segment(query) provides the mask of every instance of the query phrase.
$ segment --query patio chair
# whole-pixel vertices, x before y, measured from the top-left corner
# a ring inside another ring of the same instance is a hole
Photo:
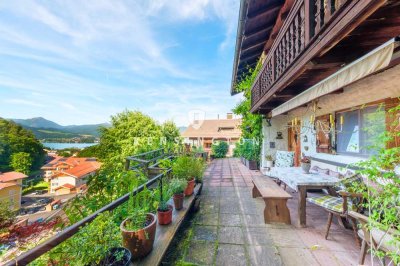
[[[346,189],[347,189],[346,184],[350,184],[352,182],[362,182],[362,180],[358,174],[346,177],[339,181],[337,187],[336,187],[338,195],[327,195],[323,194],[307,197],[307,201],[323,208],[328,212],[328,219],[326,227],[325,239],[329,238],[328,237],[332,221],[334,215],[338,217],[339,219],[344,218],[348,218],[351,222],[354,235],[356,242],[360,247],[361,244],[358,235],[356,223],[356,219],[348,215],[348,212],[352,210],[359,212],[361,211],[361,204],[363,200],[363,196],[361,193],[357,193],[347,192]]]
[[[359,260],[359,264],[363,266],[365,259],[368,246],[372,249],[381,251],[385,253],[395,253],[400,254],[400,243],[395,240],[395,238],[399,238],[400,232],[393,229],[386,230],[386,232],[377,228],[370,229],[368,225],[368,217],[362,214],[353,211],[349,211],[349,215],[358,221],[362,228],[358,230],[358,234],[362,240],[362,242]],[[385,264],[384,261],[381,263]]]

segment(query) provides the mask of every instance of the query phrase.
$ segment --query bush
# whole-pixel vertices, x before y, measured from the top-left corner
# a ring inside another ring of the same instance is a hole
[[[216,144],[213,144],[212,147],[212,152],[215,158],[224,158],[226,155],[228,151],[229,146],[227,142],[223,141],[221,141]]]
[[[193,162],[193,158],[189,156],[181,156],[177,158],[172,167],[173,177],[181,179],[190,180],[194,177],[193,174],[193,168],[192,170]]]
[[[252,160],[259,161],[259,145],[254,142],[250,140],[246,140],[243,144],[240,145],[240,155],[246,159],[248,160]]]

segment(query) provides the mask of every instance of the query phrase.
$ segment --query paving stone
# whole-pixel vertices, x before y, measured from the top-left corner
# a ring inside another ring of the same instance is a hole
[[[265,227],[265,225],[263,213],[258,214],[260,215],[243,215],[244,219],[244,223],[246,227]]]
[[[232,227],[220,226],[218,230],[218,239],[219,243],[241,244],[245,243],[243,234],[242,229],[241,227]]]
[[[217,227],[215,226],[210,226],[196,225],[193,231],[193,240],[213,241],[216,241],[217,239]]]
[[[274,243],[271,237],[269,236],[268,231],[269,229],[265,227],[245,227],[244,226],[243,231],[245,238],[246,243],[250,245],[274,245]]]
[[[241,215],[237,214],[232,214],[220,213],[219,218],[219,224],[223,226],[242,226]]]
[[[193,241],[189,244],[188,253],[185,258],[185,261],[193,263],[200,265],[211,265],[213,262],[215,254],[215,245],[207,242]]]
[[[216,265],[221,266],[238,266],[247,265],[246,257],[246,253],[244,245],[221,244],[220,244],[219,243],[218,247],[216,259]]]
[[[283,265],[288,266],[296,266],[303,265],[312,266],[321,265],[315,259],[311,253],[310,250],[304,248],[282,247],[278,247],[278,249]],[[324,264],[327,265],[329,264]]]
[[[255,246],[251,245],[253,246],[247,246],[248,254],[249,252],[250,264],[253,266],[279,266],[283,265],[277,248],[273,246]],[[297,264],[300,265],[302,264]]]
[[[196,216],[195,220],[195,224],[206,225],[218,225],[219,218],[218,216],[218,212],[214,213],[208,213],[197,215]]]

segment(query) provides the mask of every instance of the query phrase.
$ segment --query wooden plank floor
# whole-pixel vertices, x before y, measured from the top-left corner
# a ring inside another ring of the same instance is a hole
[[[173,215],[171,224],[167,225],[161,225],[157,224],[156,234],[153,249],[150,254],[143,259],[142,260],[131,263],[131,265],[146,265],[150,266],[159,265],[175,234],[179,228],[189,211],[194,202],[195,197],[198,193],[201,186],[197,185],[195,188],[193,195],[189,197],[185,197],[183,209],[179,210],[180,211],[173,210]],[[173,205],[173,201],[172,198],[169,202],[169,204]]]

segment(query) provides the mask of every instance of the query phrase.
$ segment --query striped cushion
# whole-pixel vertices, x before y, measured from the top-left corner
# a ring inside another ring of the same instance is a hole
[[[342,213],[343,211],[343,199],[344,198],[327,195],[320,195],[322,196],[318,196],[308,197],[307,199],[308,201],[317,205],[336,212]],[[348,210],[350,209],[351,211],[352,207],[352,202],[348,200]]]

